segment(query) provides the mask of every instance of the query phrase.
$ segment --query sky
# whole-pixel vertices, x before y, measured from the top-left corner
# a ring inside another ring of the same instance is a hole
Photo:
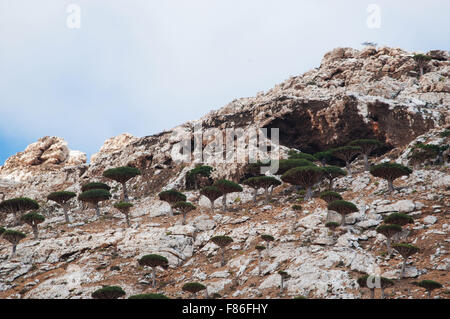
[[[60,0],[0,0],[0,166],[8,158],[43,136],[59,136],[67,141],[70,149],[85,151],[89,157],[98,150],[107,138],[126,132],[141,137],[170,129],[189,120],[193,120],[238,98],[252,96],[269,89],[292,76],[301,74],[319,65],[324,54],[336,47],[352,47],[360,50],[364,41],[374,42],[381,46],[400,47],[413,52],[426,52],[433,49],[450,49],[450,28],[448,20],[450,0],[409,1],[319,0],[314,1],[292,0]]]

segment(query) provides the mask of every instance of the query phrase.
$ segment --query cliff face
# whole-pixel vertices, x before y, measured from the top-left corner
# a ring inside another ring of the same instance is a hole
[[[204,135],[228,128],[279,128],[282,158],[291,147],[311,153],[342,145],[356,138],[376,138],[386,144],[373,161],[394,160],[408,165],[408,153],[415,142],[449,143],[438,134],[450,126],[450,53],[446,51],[432,51],[428,53],[432,58],[420,79],[417,66],[411,54],[400,49],[368,47],[361,51],[348,48],[338,48],[324,55],[321,66],[300,76],[294,77],[255,97],[238,99],[200,118],[156,135],[140,138],[125,134],[109,139],[87,165],[85,153],[70,151],[62,138],[45,137],[9,159],[0,169],[0,199],[21,196],[35,198],[43,204],[48,193],[63,189],[79,192],[81,185],[89,181],[103,181],[102,172],[108,168],[125,165],[137,166],[144,174],[130,182],[130,192],[135,205],[132,215],[133,227],[124,230],[121,215],[111,208],[111,203],[119,198],[120,189],[114,188],[113,200],[102,209],[106,215],[98,220],[75,202],[71,212],[72,224],[64,225],[62,211],[50,203],[45,203],[46,221],[42,224],[41,241],[26,240],[20,245],[16,256],[8,260],[9,248],[5,240],[0,242],[0,297],[88,297],[92,289],[103,284],[122,284],[130,294],[148,291],[148,279],[136,265],[137,258],[147,253],[159,253],[169,257],[170,269],[159,275],[163,284],[157,290],[178,297],[181,284],[190,281],[204,281],[210,293],[217,292],[227,297],[277,297],[278,270],[285,269],[291,276],[285,297],[302,294],[312,297],[351,298],[361,296],[354,278],[358,274],[379,271],[393,278],[400,259],[380,256],[383,239],[374,230],[388,210],[402,210],[415,216],[416,222],[411,230],[417,242],[427,248],[425,258],[417,258],[409,271],[410,278],[437,275],[449,270],[448,243],[448,188],[450,184],[448,166],[415,171],[409,179],[402,179],[397,183],[400,190],[390,197],[383,194],[384,183],[363,172],[358,161],[354,176],[339,179],[335,185],[343,190],[343,197],[356,203],[360,211],[350,216],[351,221],[335,239],[329,235],[324,223],[326,212],[324,204],[317,197],[304,205],[301,214],[291,210],[292,200],[285,185],[275,192],[276,201],[269,205],[250,203],[252,196],[250,188],[228,198],[234,212],[211,215],[207,212],[208,201],[194,192],[186,192],[188,199],[200,207],[188,217],[188,224],[183,227],[177,219],[167,217],[168,206],[154,197],[160,190],[174,187],[183,189],[185,173],[196,164],[191,163],[177,164],[172,157],[173,146],[185,139],[190,140],[196,126],[202,125]],[[228,266],[222,267],[216,263],[217,246],[208,241],[211,236],[225,234],[236,239],[230,250]],[[262,276],[258,275],[254,247],[262,233],[273,234],[277,240],[263,262]],[[242,164],[214,164],[213,176],[239,180]],[[3,218],[5,224],[11,222],[11,215]],[[413,290],[412,295],[421,297],[420,290]],[[403,288],[410,289],[407,283],[401,283]],[[119,270],[111,270],[111,266],[118,266]]]

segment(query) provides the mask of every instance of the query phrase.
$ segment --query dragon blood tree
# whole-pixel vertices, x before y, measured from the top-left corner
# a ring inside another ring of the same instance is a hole
[[[346,169],[349,175],[351,175],[352,174],[350,165],[351,163],[357,155],[361,153],[362,151],[361,147],[357,146],[343,146],[330,150],[330,151],[333,156],[345,161],[346,165]]]
[[[125,291],[122,288],[118,286],[105,286],[95,291],[91,295],[93,299],[117,299],[126,295]]]
[[[293,168],[307,166],[316,166],[315,164],[307,160],[303,159],[281,159],[283,160],[279,160],[278,166],[279,164],[278,172],[275,174],[279,175],[282,175],[288,171]]]
[[[132,203],[128,202],[121,202],[114,204],[115,205],[113,206],[123,214],[125,215],[126,219],[127,226],[129,227],[131,226],[130,219],[129,217],[131,208],[134,206]]]
[[[278,273],[280,276],[281,281],[280,282],[280,293],[282,293],[284,289],[284,282],[291,277],[290,276],[286,271],[279,271]]]
[[[85,184],[81,187],[81,191],[84,192],[91,190],[98,189],[109,191],[111,190],[111,187],[108,185],[104,183],[98,182],[92,182],[90,183]]]
[[[330,150],[326,150],[328,151],[323,151],[315,153],[314,156],[316,158],[321,162],[322,166],[326,166],[326,165],[333,157]]]
[[[343,200],[342,196],[339,193],[331,191],[326,191],[324,192],[323,192],[319,195],[320,199],[324,200],[327,204],[330,204],[331,202],[339,200]],[[327,208],[327,215],[326,220],[328,221],[330,216],[330,212]]]
[[[147,266],[152,268],[152,286],[156,288],[156,269],[157,267],[161,267],[165,269],[167,269],[168,265],[168,259],[160,255],[154,254],[149,254],[151,255],[146,255],[140,258],[138,262],[140,266]]]
[[[63,209],[65,219],[66,223],[70,223],[70,218],[69,220],[68,212],[69,202],[71,199],[76,197],[76,193],[67,191],[57,191],[59,192],[54,192],[48,195],[47,199],[55,202],[59,204]]]
[[[35,210],[39,209],[39,205],[36,201],[26,197],[21,197],[19,198],[15,198],[7,200],[0,202],[0,212],[12,213],[14,217],[14,225],[18,225],[20,221],[21,216],[28,211]]]
[[[196,282],[190,282],[192,283],[187,283],[183,285],[182,289],[183,291],[191,293],[191,297],[192,299],[196,299],[197,295],[197,293],[203,290],[206,290],[207,288],[207,287],[200,283]]]
[[[225,248],[230,244],[234,241],[233,240],[231,237],[225,236],[215,236],[211,238],[211,240],[212,242],[221,248],[221,265],[222,267],[225,266],[226,262],[225,261]]]
[[[260,276],[261,273],[261,259],[262,251],[266,249],[266,247],[261,245],[257,245],[255,248],[258,252],[258,272]]]
[[[128,197],[126,185],[127,181],[139,175],[141,175],[141,172],[137,168],[125,166],[123,167],[119,167],[106,170],[103,172],[103,176],[107,178],[115,181],[121,184],[122,184],[123,196],[122,194],[123,200],[123,201],[127,202],[128,201]]]
[[[324,169],[316,166],[306,166],[300,167],[293,168],[289,170],[281,176],[282,181],[294,185],[304,187],[307,191],[305,198],[305,200],[310,200],[312,197],[312,187],[321,180],[324,174]]]
[[[35,241],[36,240],[38,239],[38,224],[42,223],[45,219],[46,218],[42,215],[36,212],[30,212],[32,213],[28,213],[22,216],[22,220],[26,223],[32,227]]]
[[[332,210],[338,213],[342,216],[341,222],[341,226],[345,224],[345,216],[351,213],[358,212],[358,208],[352,203],[347,201],[341,200],[337,200],[332,202],[328,204],[328,210]]]
[[[340,225],[339,223],[335,222],[328,222],[324,225],[329,229],[330,229],[331,232],[334,238],[335,232],[335,231]]]
[[[269,188],[272,187],[272,189],[282,184],[281,183],[280,181],[274,177],[266,176],[260,176],[256,177],[252,177],[248,179],[243,181],[242,184],[246,185],[254,189],[254,202],[256,202],[258,188],[264,188],[265,192],[265,201],[267,204],[270,200]]]
[[[420,77],[424,75],[424,70],[428,63],[428,62],[433,58],[429,56],[424,54],[415,54],[413,57],[419,68],[420,76]]]
[[[178,210],[181,211],[181,212],[183,216],[182,225],[185,225],[186,223],[186,214],[196,209],[196,206],[189,202],[182,201],[174,204],[173,208]]]
[[[13,245],[12,248],[12,255],[14,255],[16,251],[16,248],[20,241],[26,237],[26,234],[23,233],[18,231],[12,230],[5,230],[2,235],[2,239],[3,238],[8,241]]]
[[[170,206],[169,216],[173,216],[173,205],[178,202],[182,201],[186,201],[186,196],[180,192],[174,189],[169,189],[171,190],[164,191],[160,193],[159,194],[159,199],[163,201],[166,201]]]
[[[400,164],[394,163],[384,163],[373,166],[370,170],[370,172],[373,176],[382,178],[388,181],[388,189],[389,193],[393,192],[394,188],[393,184],[394,180],[402,176],[409,176],[412,172],[412,170]]]
[[[401,272],[399,278],[400,279],[404,278],[405,276],[405,271],[407,259],[411,256],[419,252],[421,250],[417,247],[409,244],[399,243],[397,244],[393,244],[392,246],[404,259],[402,265]]]
[[[154,293],[151,293],[147,294],[140,294],[131,296],[127,299],[170,299],[170,298],[162,294]]]
[[[323,167],[324,171],[324,177],[329,180],[329,190],[331,190],[333,186],[333,180],[338,177],[341,176],[346,176],[347,174],[345,171],[340,168],[336,166],[327,166]]]
[[[289,151],[288,154],[288,159],[303,159],[312,162],[318,162],[319,160],[318,158],[313,155],[306,153],[293,151]]]
[[[217,187],[213,186],[206,186],[200,190],[200,194],[206,197],[210,200],[211,208],[211,213],[214,213],[214,201],[221,197],[223,195],[221,191]]]
[[[406,214],[402,213],[392,213],[384,218],[383,220],[385,224],[393,224],[401,226],[405,226],[405,225],[414,223],[414,219],[410,216]]]
[[[84,192],[79,195],[78,198],[80,201],[85,202],[90,204],[95,208],[97,217],[100,217],[100,212],[99,203],[103,201],[106,201],[110,199],[111,195],[108,190],[100,189],[92,189]]]
[[[387,251],[390,256],[392,254],[391,243],[391,238],[396,234],[401,232],[402,231],[402,227],[398,225],[392,224],[387,224],[379,226],[376,230],[377,232],[385,236],[386,238]]]
[[[431,294],[433,290],[437,289],[442,288],[442,284],[441,284],[438,282],[431,280],[423,280],[420,282],[414,282],[413,284],[415,285],[426,289],[428,294],[428,299],[431,299]]]
[[[369,162],[368,158],[369,158],[371,152],[372,152],[381,146],[383,146],[381,142],[375,139],[358,139],[349,143],[349,146],[356,146],[361,148],[361,152],[363,155],[364,163],[364,167],[365,171],[369,171]]]
[[[373,276],[365,275],[361,277],[356,280],[361,288],[368,288],[370,291],[370,298],[374,300],[375,292],[375,288],[380,288],[381,290],[381,298],[383,299],[385,298],[385,294],[384,289],[389,287],[394,286],[395,282],[387,278],[379,276]]]
[[[227,194],[233,193],[236,192],[241,192],[243,191],[242,187],[238,184],[228,180],[222,179],[214,182],[213,186],[217,187],[222,193],[223,195],[222,204],[223,202],[223,211],[225,212],[227,211],[226,200]]]
[[[209,178],[213,169],[211,166],[201,165],[200,165],[189,171],[187,173],[185,177],[185,182],[186,188],[190,188],[193,184],[195,190],[199,189],[200,180],[202,177],[205,178]]]
[[[274,241],[275,240],[274,237],[268,234],[263,234],[262,236],[261,234],[261,239],[266,242],[266,247],[269,252],[270,246],[270,242]]]

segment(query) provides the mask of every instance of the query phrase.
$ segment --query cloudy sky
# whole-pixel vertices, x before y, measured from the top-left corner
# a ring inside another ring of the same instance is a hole
[[[0,165],[9,157],[44,135],[62,136],[72,149],[79,149],[91,155],[97,151],[106,138],[125,132],[138,136],[150,135],[199,117],[211,110],[219,108],[238,97],[252,96],[288,78],[318,66],[324,53],[338,46],[361,48],[361,43],[365,41],[421,52],[437,49],[450,49],[450,30],[448,19],[450,0],[347,1],[325,0],[310,1],[292,0],[75,0],[0,0]],[[69,28],[67,22],[74,22],[74,11],[66,12],[70,4],[76,4],[80,9],[80,28]],[[367,9],[373,3],[381,9],[380,28],[376,28],[376,12]]]

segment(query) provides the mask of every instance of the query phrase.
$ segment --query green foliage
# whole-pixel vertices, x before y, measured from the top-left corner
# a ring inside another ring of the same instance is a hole
[[[361,153],[362,152],[362,148],[358,146],[343,146],[341,147],[335,148],[330,150],[330,151],[333,156],[345,161],[346,162],[350,162],[354,156]]]
[[[234,240],[230,237],[226,236],[215,236],[211,238],[211,241],[215,243],[217,245],[221,247],[225,247],[232,243],[233,241]]]
[[[413,58],[416,62],[421,63],[429,61],[433,58],[429,56],[424,54],[415,54],[413,57]]]
[[[431,280],[423,280],[419,282],[414,282],[415,285],[426,289],[428,291],[433,291],[431,290],[442,288],[442,284],[441,284],[438,282]]]
[[[183,213],[187,213],[188,212],[196,209],[196,206],[189,202],[180,201],[180,202],[175,203],[173,207],[183,212]]]
[[[39,205],[36,201],[29,198],[23,197],[19,197],[21,198],[15,198],[7,200],[4,201],[0,203],[0,211],[9,212],[23,212],[31,210],[35,210],[39,209]]]
[[[223,195],[223,194],[220,190],[220,189],[214,186],[206,186],[200,190],[200,194],[206,197],[211,201],[213,202],[217,199]]]
[[[141,172],[137,168],[125,166],[123,167],[119,167],[106,170],[103,172],[103,176],[109,179],[115,180],[115,181],[120,183],[124,183],[133,178],[136,176],[141,175]]]
[[[444,131],[440,133],[440,136],[444,138],[449,137],[450,137],[450,129],[448,129],[444,130]]]
[[[111,195],[108,190],[100,189],[92,189],[81,193],[78,197],[78,199],[84,202],[93,203],[91,204],[96,204],[101,201],[109,200],[111,196]]]
[[[373,280],[379,279],[380,284],[382,288],[386,288],[390,286],[392,286],[396,283],[392,280],[384,277],[378,276],[374,276]],[[357,280],[359,286],[363,288],[368,288],[367,283],[368,280],[370,276],[369,275],[366,275],[359,277]]]
[[[186,196],[180,192],[174,189],[172,189],[170,190],[164,191],[160,193],[159,192],[159,196],[160,200],[168,202],[169,204],[173,204],[177,202],[184,201],[186,201]]]
[[[293,205],[292,208],[293,210],[298,211],[302,210],[302,206],[300,205]]]
[[[316,165],[309,161],[304,159],[282,159],[284,160],[280,160],[278,164],[279,166],[278,172],[276,174],[278,175],[282,175],[288,171],[293,168],[307,166],[316,166]]]
[[[54,192],[48,195],[47,198],[47,199],[55,202],[59,204],[63,204],[75,197],[76,197],[76,193],[67,191],[57,191],[59,192]]]
[[[30,212],[32,213],[25,214],[21,219],[25,222],[30,225],[35,225],[41,223],[45,220],[45,217],[42,215],[36,212]]]
[[[266,247],[261,245],[257,245],[256,247],[255,245],[255,249],[259,251],[265,250],[266,248]]]
[[[378,226],[376,230],[379,234],[380,233],[389,238],[398,233],[402,231],[402,227],[398,225],[392,224],[385,224],[385,225]]]
[[[11,230],[7,229],[3,232],[2,236],[3,238],[13,244],[16,244],[21,240],[25,238],[26,238],[26,234],[19,231]]]
[[[242,192],[243,190],[243,188],[238,184],[228,180],[222,179],[214,182],[213,186],[217,187],[223,194],[226,194],[236,192]]]
[[[278,274],[284,279],[286,279],[290,277],[288,273],[285,271],[280,270],[279,272],[278,270]]]
[[[330,161],[333,157],[330,150],[325,151],[314,153],[314,157],[318,159],[322,162],[325,163]]]
[[[244,170],[246,176],[250,176],[254,177],[263,175],[262,174],[261,171],[261,167],[268,166],[268,164],[265,164],[260,161],[255,162],[257,163],[249,163],[245,165]]]
[[[326,227],[332,230],[333,230],[339,227],[340,225],[339,223],[335,222],[328,222],[325,224],[325,228]]]
[[[289,159],[303,159],[311,162],[315,162],[319,160],[313,155],[306,153],[291,151],[289,151],[288,156],[289,154]]]
[[[341,200],[343,199],[341,195],[339,193],[332,191],[325,191],[320,194],[320,198],[329,204],[330,203],[334,201]]]
[[[114,205],[115,208],[122,211],[128,210],[135,205],[131,204],[133,203],[127,202],[122,202],[124,201],[120,202],[119,202],[115,204]]]
[[[138,260],[139,265],[144,266],[155,267],[160,266],[164,268],[168,267],[168,259],[163,256],[155,254],[150,254],[142,257]]]
[[[281,176],[282,181],[286,182],[290,184],[301,186],[306,188],[311,187],[320,180],[324,173],[324,169],[316,166],[305,166],[301,167],[296,167],[289,170]]]
[[[0,235],[1,235],[7,230],[5,228],[0,226]]]
[[[292,299],[309,299],[307,297],[303,296],[299,295],[301,296],[297,296]]]
[[[82,186],[81,190],[84,192],[91,190],[98,189],[109,191],[111,188],[111,187],[104,183],[96,182],[91,182],[93,183],[89,183]]]
[[[343,170],[339,167],[330,165],[331,166],[327,166],[323,167],[324,171],[325,171],[324,175],[327,179],[332,180],[337,177],[342,176],[346,176],[347,174],[347,172]]]
[[[408,244],[403,243],[393,244],[392,246],[402,257],[407,258],[419,252],[420,250],[418,247]]]
[[[253,188],[267,188],[271,186],[277,186],[282,185],[280,181],[274,177],[268,176],[259,176],[257,177],[252,177],[243,181],[242,184],[246,185]]]
[[[92,293],[92,298],[97,299],[116,299],[118,298],[126,295],[125,291],[120,287],[118,286],[103,286],[105,287],[99,289]]]
[[[393,224],[403,226],[407,224],[409,224],[414,223],[414,219],[410,216],[406,214],[402,213],[393,213],[383,219],[386,224]]]
[[[373,166],[370,170],[370,172],[373,176],[382,178],[388,180],[392,181],[402,176],[407,176],[412,173],[412,170],[409,168],[397,163],[383,163]]]
[[[202,290],[206,289],[206,285],[205,287],[203,284],[196,282],[192,282],[190,283],[185,283],[187,284],[183,285],[182,290],[185,291],[195,294]]]
[[[357,146],[361,148],[362,152],[368,155],[371,152],[382,145],[383,144],[379,141],[375,139],[356,139],[358,140],[354,140],[347,145],[352,146]]]
[[[211,166],[201,165],[187,172],[186,177],[186,185],[194,185],[195,183],[195,179],[199,177],[197,176],[210,177],[211,173],[213,169]]]
[[[270,235],[266,234],[262,234],[264,235],[261,235],[261,239],[267,242],[269,242],[274,241],[274,237]]]
[[[147,294],[140,294],[131,296],[127,299],[170,299],[170,298],[162,294],[154,293],[151,293]]]
[[[358,208],[352,203],[347,201],[341,200],[337,200],[332,202],[328,204],[328,209],[331,210],[335,211],[342,215],[344,215],[349,214],[354,212],[358,212]]]

